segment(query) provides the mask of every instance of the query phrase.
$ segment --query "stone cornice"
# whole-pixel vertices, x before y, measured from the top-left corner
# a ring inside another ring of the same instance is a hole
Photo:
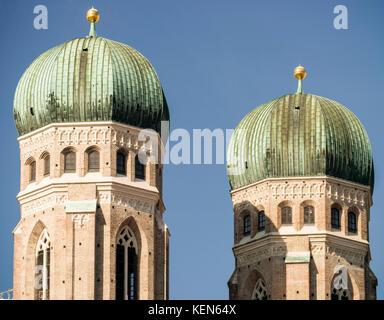
[[[288,200],[301,199],[305,200],[310,199],[315,199],[328,198],[334,201],[341,201],[349,205],[354,205],[362,208],[366,208],[372,206],[372,201],[369,187],[336,178],[324,176],[325,177],[301,177],[279,178],[267,179],[240,189],[235,190],[231,192],[232,201],[234,205],[241,203],[243,199],[252,200],[253,202],[262,204],[270,198],[283,201]]]
[[[143,147],[145,152],[151,152],[151,144],[146,145],[144,141],[139,141],[139,134],[143,129],[114,122],[109,121],[107,122],[90,122],[68,123],[57,123],[51,124],[18,138],[21,152],[21,160],[24,161],[32,156],[37,157],[43,152],[58,146],[67,147],[65,146],[87,145],[100,145],[113,144],[120,148],[136,151]],[[156,136],[158,146],[162,146],[162,141],[160,136],[157,132],[152,131]]]
[[[127,181],[128,178],[124,177],[101,177],[103,176],[89,178],[85,177],[73,176],[67,179],[63,179],[63,176],[59,178],[47,179],[41,183],[34,185],[32,184],[18,194],[16,198],[21,202],[37,196],[41,196],[41,193],[50,192],[53,190],[57,190],[66,191],[69,185],[74,184],[96,184],[98,189],[107,188],[110,186],[116,189],[131,190],[132,193],[136,193],[142,195],[147,195],[150,197],[158,197],[159,193],[158,189],[156,187],[150,186],[144,182],[137,182]]]

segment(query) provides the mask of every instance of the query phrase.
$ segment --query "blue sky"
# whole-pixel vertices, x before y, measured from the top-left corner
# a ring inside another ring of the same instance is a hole
[[[379,279],[378,296],[383,299],[384,259],[380,249],[384,239],[384,193],[383,175],[384,165],[383,130],[384,43],[382,39],[384,2],[379,0],[362,1],[294,0],[235,1],[225,0],[132,0],[128,1],[86,0],[46,1],[0,0],[0,31],[2,43],[0,54],[1,71],[0,82],[0,134],[3,138],[3,155],[0,159],[1,174],[0,193],[2,208],[0,215],[0,292],[12,287],[12,264],[13,238],[11,232],[19,220],[19,207],[16,198],[19,186],[19,152],[12,111],[14,91],[23,72],[37,56],[50,48],[73,38],[88,35],[89,25],[85,18],[85,11],[93,5],[102,13],[97,28],[98,35],[125,43],[135,48],[150,60],[161,80],[171,112],[171,128],[197,129],[234,128],[245,115],[260,104],[282,95],[296,91],[297,82],[292,75],[293,69],[300,63],[306,67],[308,75],[304,82],[304,91],[333,99],[346,106],[356,114],[365,127],[371,140],[374,155],[376,180],[370,224],[370,235],[372,258],[371,266]],[[231,249],[233,241],[233,216],[225,165],[170,165],[164,169],[164,200],[167,208],[165,219],[171,231],[170,264],[170,298],[175,299],[228,299],[227,282],[234,268],[234,261]],[[348,8],[349,30],[336,30],[333,26],[333,8],[341,3]],[[33,8],[40,3],[48,7],[48,30],[35,30]]]

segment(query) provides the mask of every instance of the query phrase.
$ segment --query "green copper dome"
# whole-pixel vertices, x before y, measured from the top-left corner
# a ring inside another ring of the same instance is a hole
[[[229,145],[227,160],[227,166],[229,181],[232,189],[236,189],[256,182],[266,178],[279,177],[320,176],[327,175],[370,186],[373,191],[374,177],[372,154],[369,139],[363,126],[353,113],[337,102],[321,97],[309,94],[289,94],[281,97],[264,104],[255,109],[243,118],[234,132]]]
[[[143,128],[149,128],[160,131],[160,124],[162,120],[169,120],[169,113],[167,103],[160,83],[155,71],[147,59],[134,49],[127,45],[100,37],[96,37],[94,30],[90,30],[93,36],[74,39],[51,49],[39,56],[27,69],[19,81],[14,98],[14,117],[18,133],[22,135],[49,124],[63,122],[104,121],[111,120]]]

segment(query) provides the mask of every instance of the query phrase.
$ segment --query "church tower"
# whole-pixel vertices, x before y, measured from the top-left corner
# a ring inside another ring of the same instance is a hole
[[[17,196],[21,210],[21,218],[14,230],[14,299],[117,299],[121,300],[144,299],[168,299],[168,248],[169,230],[163,221],[164,205],[162,199],[162,139],[167,139],[167,133],[160,137],[162,122],[169,123],[169,113],[167,103],[160,83],[155,71],[147,59],[130,46],[96,36],[95,25],[99,19],[99,12],[93,8],[86,13],[91,26],[89,36],[72,40],[48,50],[32,62],[19,81],[14,98],[14,118],[19,135],[21,175],[20,191]]]
[[[370,268],[369,225],[374,179],[374,172],[370,142],[363,126],[354,114],[339,103],[323,97],[303,93],[302,82],[306,75],[305,69],[299,65],[293,73],[299,82],[297,93],[285,95],[259,106],[243,118],[237,127],[229,143],[227,167],[234,213],[234,243],[235,269],[228,283],[230,299],[317,300],[376,299],[377,280]]]

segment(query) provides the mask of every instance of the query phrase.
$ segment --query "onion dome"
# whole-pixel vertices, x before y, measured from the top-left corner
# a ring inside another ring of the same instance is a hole
[[[373,191],[374,179],[374,170],[370,142],[367,134],[362,124],[352,112],[339,103],[323,97],[303,93],[301,82],[305,77],[306,73],[305,69],[300,66],[293,72],[299,83],[297,94],[288,94],[261,105],[252,111],[243,118],[235,130],[230,140],[227,157],[227,169],[231,189],[237,189],[268,178],[331,176],[370,186]]]
[[[87,19],[92,26],[88,37],[74,39],[52,48],[35,59],[22,76],[16,89],[14,100],[14,119],[20,136],[52,123],[75,122],[114,121],[142,128],[150,128],[159,132],[161,127],[161,121],[169,121],[169,113],[167,103],[158,77],[153,67],[146,58],[130,46],[104,38],[96,36],[95,24],[99,19],[99,12],[93,8],[87,12]]]

